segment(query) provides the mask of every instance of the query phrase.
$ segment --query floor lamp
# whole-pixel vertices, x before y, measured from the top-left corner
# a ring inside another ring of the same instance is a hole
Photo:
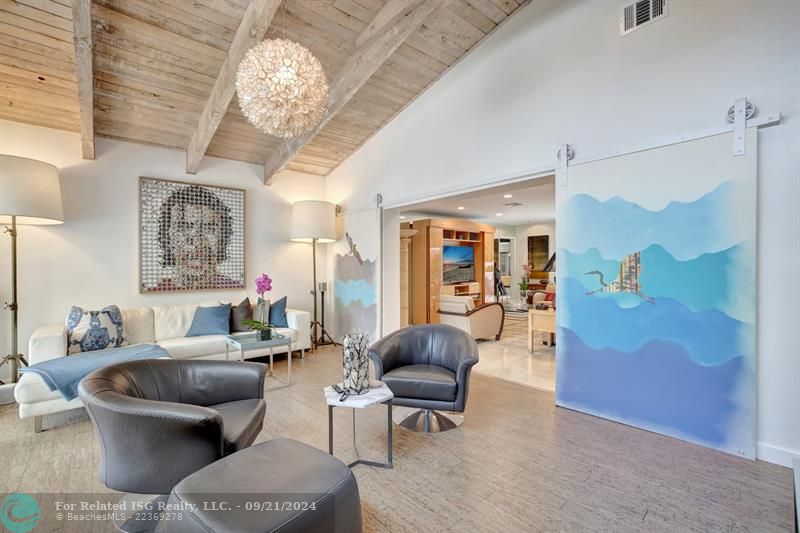
[[[10,310],[12,315],[11,353],[0,359],[0,367],[10,363],[12,384],[17,382],[20,364],[28,365],[26,359],[19,353],[18,342],[18,319],[19,307],[17,299],[17,225],[38,225],[59,224],[63,222],[63,216],[58,168],[50,164],[26,158],[0,154],[0,225],[6,226],[5,232],[11,237],[11,302],[4,302],[4,308]]]
[[[332,338],[318,321],[317,276],[316,253],[317,243],[331,243],[336,241],[335,219],[336,213],[334,204],[323,201],[299,201],[293,204],[292,209],[291,241],[312,243],[312,256],[313,284],[310,292],[313,297],[313,317],[311,325],[311,340],[313,349],[325,344],[336,344]]]

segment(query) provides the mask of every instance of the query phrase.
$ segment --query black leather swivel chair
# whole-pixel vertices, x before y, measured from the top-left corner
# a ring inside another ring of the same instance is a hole
[[[444,411],[463,413],[467,402],[470,372],[479,359],[478,346],[472,337],[461,329],[441,324],[426,324],[404,328],[389,335],[374,344],[368,352],[375,368],[376,378],[385,382],[395,395],[393,405],[415,409],[397,409],[394,418],[396,423],[402,427],[416,431],[435,432],[448,430],[460,426],[464,416],[439,412]]]
[[[98,370],[84,378],[79,385],[79,394],[94,425],[101,444],[100,480],[108,487],[118,491],[142,494],[168,494],[178,482],[190,474],[223,457],[250,446],[262,428],[265,411],[263,396],[265,366],[261,364],[202,360],[156,359],[123,363]]]

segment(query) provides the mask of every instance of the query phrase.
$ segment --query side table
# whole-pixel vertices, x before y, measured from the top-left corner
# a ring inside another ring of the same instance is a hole
[[[343,407],[352,409],[353,423],[353,445],[356,446],[356,430],[355,415],[356,409],[364,409],[372,405],[379,404],[387,404],[387,463],[382,463],[368,460],[358,459],[347,466],[352,467],[359,464],[384,468],[393,468],[392,447],[393,436],[392,417],[392,402],[394,395],[387,385],[382,383],[380,387],[372,388],[367,392],[361,395],[351,395],[343,401],[339,401],[340,395],[330,386],[323,388],[328,409],[329,454],[333,456],[333,411],[334,407]]]

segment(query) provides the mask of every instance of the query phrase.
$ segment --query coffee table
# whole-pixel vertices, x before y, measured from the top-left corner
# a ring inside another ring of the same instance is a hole
[[[394,395],[386,384],[382,383],[379,387],[371,388],[366,393],[359,395],[352,394],[344,401],[339,401],[340,395],[330,386],[324,388],[324,392],[328,409],[329,449],[329,454],[333,456],[333,409],[337,407],[352,408],[353,432],[353,445],[356,450],[356,424],[355,415],[356,409],[363,409],[372,405],[379,404],[387,405],[388,414],[387,421],[387,463],[358,459],[347,466],[352,467],[359,464],[384,468],[393,468],[392,447],[392,402]]]
[[[240,333],[229,335],[225,337],[226,347],[226,360],[229,360],[230,349],[239,350],[240,356],[240,361],[244,361],[244,354],[248,351],[267,349],[269,350],[269,375],[287,384],[291,384],[292,355],[291,345],[292,341],[290,337],[278,334],[274,334],[270,340],[261,340],[258,333]],[[273,373],[273,355],[274,347],[287,346],[287,379]],[[304,350],[301,350],[301,357],[304,357]]]

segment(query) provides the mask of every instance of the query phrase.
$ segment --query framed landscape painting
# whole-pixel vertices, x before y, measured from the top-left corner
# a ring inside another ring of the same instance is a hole
[[[528,263],[533,271],[543,271],[550,257],[549,250],[549,235],[539,235],[537,236],[528,236]]]
[[[141,177],[139,188],[140,258],[140,293],[152,293],[244,288],[245,270],[245,190],[239,189]]]

